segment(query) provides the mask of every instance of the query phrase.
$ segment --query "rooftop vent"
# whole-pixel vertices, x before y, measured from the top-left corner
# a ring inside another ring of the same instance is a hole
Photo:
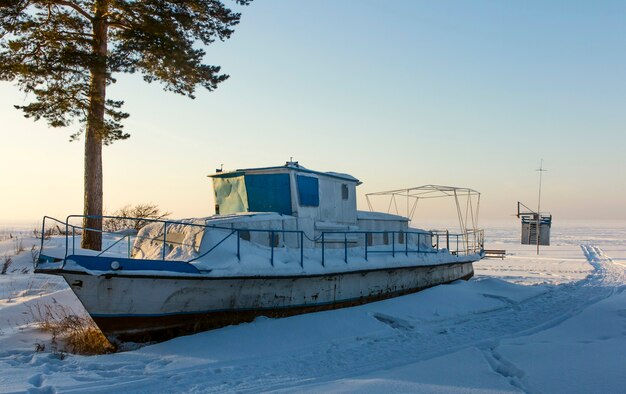
[[[290,160],[286,162],[285,166],[290,167],[300,167],[298,161],[293,161],[293,157],[290,157]]]

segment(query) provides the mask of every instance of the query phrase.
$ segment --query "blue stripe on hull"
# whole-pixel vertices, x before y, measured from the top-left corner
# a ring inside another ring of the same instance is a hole
[[[71,255],[66,258],[75,262],[79,265],[91,271],[112,271],[111,264],[115,261],[119,263],[119,270],[130,271],[166,271],[180,273],[190,273],[199,274],[200,272],[196,267],[189,263],[178,261],[154,260],[133,259],[125,258],[98,256],[76,255]]]

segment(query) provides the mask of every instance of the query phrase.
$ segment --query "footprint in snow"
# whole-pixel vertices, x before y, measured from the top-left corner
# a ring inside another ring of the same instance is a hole
[[[41,374],[38,374],[31,376],[28,380],[29,383],[36,387],[41,387],[41,386],[43,382],[43,375]]]
[[[372,313],[371,316],[382,323],[385,324],[394,329],[406,331],[414,329],[413,324],[403,319],[388,315],[380,313]]]
[[[172,363],[172,360],[158,359],[157,360],[150,362],[145,365],[145,369],[148,370],[153,370],[160,369]]]

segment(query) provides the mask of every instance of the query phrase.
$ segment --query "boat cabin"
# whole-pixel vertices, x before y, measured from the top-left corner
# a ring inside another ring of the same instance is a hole
[[[162,224],[150,225],[143,229],[143,235],[134,248],[135,255],[145,258],[163,254],[170,256],[151,239],[164,239],[171,252],[190,256],[195,254],[204,255],[230,236],[230,230],[236,230],[239,240],[262,246],[297,248],[332,248],[359,247],[410,243],[404,239],[406,231],[423,232],[417,229],[408,229],[409,219],[403,216],[380,212],[366,212],[357,210],[356,188],[361,182],[351,175],[333,172],[321,172],[308,169],[290,160],[283,166],[241,169],[226,172],[220,170],[209,176],[213,181],[215,201],[215,215],[201,219],[189,219],[190,224],[168,225],[165,236]],[[430,234],[419,237],[413,235],[412,243],[420,243],[421,249],[432,248]]]
[[[215,198],[215,212],[219,215],[259,212],[272,212],[320,222],[331,222],[350,226],[357,224],[356,188],[361,182],[350,175],[331,172],[320,172],[307,169],[294,162],[287,162],[284,166],[244,169],[227,172],[219,172],[212,175]]]
[[[291,160],[283,166],[242,169],[226,172],[219,171],[210,176],[213,181],[216,215],[210,219],[213,224],[239,228],[298,230],[304,231],[311,238],[319,236],[323,232],[360,231],[406,231],[409,219],[396,215],[357,211],[356,188],[361,182],[351,175],[333,172],[321,172],[308,169]],[[338,242],[343,243],[346,237],[342,234],[328,234],[326,240],[331,243],[336,237]],[[348,243],[355,244],[359,239],[356,234],[351,234],[347,236]],[[375,234],[371,243],[383,243],[383,234]]]

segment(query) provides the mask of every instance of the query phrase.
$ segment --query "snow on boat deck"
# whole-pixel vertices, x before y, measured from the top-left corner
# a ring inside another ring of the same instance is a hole
[[[191,262],[194,267],[201,271],[201,275],[209,277],[266,276],[318,275],[378,269],[433,265],[480,260],[480,255],[454,255],[443,249],[438,251],[431,249],[425,253],[405,252],[405,244],[398,244],[393,258],[389,245],[369,247],[367,260],[365,248],[359,247],[348,247],[346,256],[342,245],[336,248],[327,247],[324,253],[324,265],[322,265],[322,248],[305,248],[302,263],[299,248],[271,248],[254,244],[246,241],[241,241],[241,259],[236,258],[236,240],[232,238],[227,240],[210,254]],[[65,257],[65,237],[45,242],[44,253],[48,256],[61,258]],[[127,257],[127,245],[117,243],[115,247],[103,253],[103,257]],[[71,240],[68,255],[74,254],[96,256],[97,252],[76,247],[72,252]],[[150,269],[150,261],[146,261],[146,270],[133,270],[133,274],[156,275],[163,273]],[[68,258],[66,269],[97,273],[81,267]],[[180,254],[175,260],[184,261],[196,258],[196,254]],[[168,272],[168,276],[197,276],[198,274],[179,272]],[[159,263],[161,254],[158,247],[155,247],[156,252],[152,253],[152,260]],[[115,243],[116,239],[110,237],[103,239],[106,245]],[[50,264],[47,268],[54,268],[57,264]],[[220,236],[215,236],[216,241],[220,241]],[[78,237],[75,244],[80,244]]]

